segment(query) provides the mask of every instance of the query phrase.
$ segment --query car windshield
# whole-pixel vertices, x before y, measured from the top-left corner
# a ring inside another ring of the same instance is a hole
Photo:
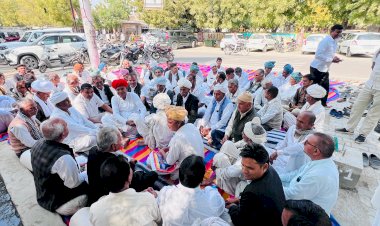
[[[307,36],[307,41],[314,41],[318,42],[322,40],[323,37],[321,36],[309,36],[308,38]]]
[[[33,33],[31,32],[25,32],[23,36],[19,41],[22,42],[27,42],[27,41],[31,35]]]
[[[359,35],[357,39],[360,40],[380,40],[380,34],[368,34],[364,35]]]
[[[262,35],[251,35],[251,37],[249,38],[254,39],[264,39],[264,36]]]

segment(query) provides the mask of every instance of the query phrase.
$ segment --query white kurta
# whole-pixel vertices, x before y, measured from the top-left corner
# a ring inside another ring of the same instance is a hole
[[[298,170],[279,175],[284,185],[284,193],[287,200],[291,199],[296,200],[304,199],[309,200],[322,207],[329,216],[338,198],[339,184],[339,175],[337,167],[331,157],[326,159],[310,161]]]
[[[321,101],[319,101],[311,105],[306,102],[304,106],[301,108],[300,112],[306,111],[310,111],[314,113],[316,117],[316,119],[314,123],[315,130],[318,131],[322,132],[325,118],[325,109],[321,103]]]
[[[264,92],[263,87],[258,88],[254,94],[254,107],[256,110],[260,110],[267,102],[267,100],[264,95]]]
[[[55,107],[51,115],[51,119],[55,117],[63,119],[67,124],[69,132],[68,136],[64,139],[62,143],[66,144],[73,148],[75,152],[81,151],[85,151],[92,147],[96,145],[96,135],[98,131],[98,127],[93,123],[88,120],[78,112],[75,108],[71,107],[69,110],[69,114],[63,111],[56,107]]]
[[[117,95],[112,97],[111,101],[113,112],[114,117],[118,119],[119,120],[124,122],[124,124],[129,120],[133,113],[137,114],[140,118],[144,118],[146,114],[146,109],[140,98],[139,98],[137,94],[130,92],[128,92],[125,99],[123,99],[119,96]]]
[[[192,124],[188,123],[183,126],[177,131],[175,133],[173,137],[169,143],[169,151],[166,157],[166,160],[169,165],[172,165],[176,163],[180,164],[185,158],[193,154],[204,157],[204,146],[202,138],[197,128]]]
[[[77,110],[79,112],[85,117],[88,119],[89,118],[99,118],[100,113],[98,109],[100,107],[104,105],[104,103],[97,95],[93,95],[91,99],[90,100],[85,98],[82,94],[79,94],[75,99],[73,105]]]
[[[89,213],[91,222],[93,226],[143,226],[156,226],[161,220],[160,212],[156,201],[153,195],[147,192],[136,192],[134,189],[130,188],[118,193],[109,193],[108,195],[101,197],[98,201],[91,205]]]
[[[303,143],[306,139],[308,135],[313,133],[312,129],[305,134],[295,137],[296,125],[292,125],[288,130],[285,136],[285,139],[278,143],[276,147],[277,152],[279,156],[273,163],[273,168],[280,174],[290,172],[298,169],[308,162],[311,160],[304,152],[304,147]]]
[[[72,91],[68,86],[66,86],[63,91],[67,93],[70,101],[73,103],[75,99],[79,93],[77,94]]]
[[[149,147],[151,149],[160,148],[164,148],[168,147],[169,143],[172,138],[174,134],[167,126],[167,117],[165,111],[159,110],[154,114],[149,115],[144,119],[134,120],[138,131],[141,136],[143,136],[145,142]]]
[[[283,110],[280,99],[278,97],[271,100],[265,104],[263,108],[260,109],[257,113],[261,120],[261,124],[266,124],[274,129],[280,129],[282,123],[283,115]]]
[[[326,72],[328,71],[336,52],[338,46],[337,41],[332,38],[331,35],[327,35],[318,45],[318,47],[315,54],[315,59],[312,61],[310,66],[316,69],[321,72]]]
[[[273,86],[278,87],[276,88],[280,88],[283,85],[289,83],[290,77],[292,76],[288,75],[286,78],[282,75],[278,75],[280,76],[274,78],[273,80],[272,78],[272,82]]]
[[[289,84],[291,83],[287,83],[283,85],[279,88],[279,94],[281,99],[282,105],[289,105],[292,101],[295,95],[297,90],[300,86],[299,83],[294,85]]]
[[[163,187],[158,196],[157,201],[160,209],[163,222],[163,226],[178,226],[191,225],[195,220],[199,219],[203,220],[210,217],[219,217],[223,218],[226,211],[224,200],[215,188],[207,187],[203,189],[198,188],[190,188],[186,187],[181,184],[168,186]]]
[[[224,100],[224,99],[218,102],[217,102],[213,112],[212,111],[212,102],[208,107],[203,118],[202,119],[202,125],[211,129],[212,130],[218,129],[219,130],[224,131],[223,127],[226,127],[230,118],[232,114],[235,109],[234,105],[232,102],[228,104],[227,105],[224,109],[220,119],[219,118],[219,112],[221,105]],[[224,97],[227,98],[229,97]]]

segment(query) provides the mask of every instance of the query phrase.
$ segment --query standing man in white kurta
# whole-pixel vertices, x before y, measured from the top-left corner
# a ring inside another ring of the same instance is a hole
[[[372,101],[372,104],[368,111],[367,115],[364,120],[358,131],[358,135],[355,140],[356,143],[363,143],[368,135],[375,126],[377,121],[380,117],[380,48],[373,57],[372,72],[368,81],[366,82],[364,87],[359,94],[352,108],[351,114],[346,127],[340,129],[336,129],[336,133],[337,132],[352,134],[357,127],[362,117],[363,113]]]
[[[332,63],[338,63],[342,61],[339,57],[335,56],[337,48],[337,39],[341,37],[341,34],[343,30],[343,25],[335,24],[337,25],[332,26],[330,30],[330,35],[326,36],[319,44],[315,54],[315,59],[311,63],[310,68],[310,72],[315,78],[314,82],[322,86],[326,90],[326,94],[322,100],[322,106],[326,106],[327,101],[327,97],[329,90],[329,68]]]

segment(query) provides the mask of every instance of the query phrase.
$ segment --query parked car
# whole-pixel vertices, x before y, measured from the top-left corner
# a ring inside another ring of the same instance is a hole
[[[353,33],[348,35],[345,40],[343,40],[340,44],[339,42],[338,51],[339,53],[346,54],[347,57],[351,57],[353,55],[360,54],[364,54],[373,55],[380,47],[380,33],[368,32],[362,32],[360,33]]]
[[[152,35],[156,37],[158,39],[158,43],[162,46],[167,46],[172,48],[173,49],[177,49],[181,47],[191,47],[193,48],[197,46],[198,39],[197,41],[197,39],[192,32],[188,31],[178,30],[167,30],[169,31],[161,32],[152,32]]]
[[[20,37],[19,32],[13,32],[15,31],[10,32],[4,31],[0,31],[0,43],[16,41],[20,39]]]
[[[249,47],[250,51],[255,50],[261,50],[262,52],[266,52],[267,50],[274,49],[275,47],[276,41],[274,37],[270,34],[262,33],[258,34],[252,34],[249,38],[247,43],[247,47],[248,49]]]
[[[0,58],[5,56],[1,56],[7,54],[11,49],[22,46],[26,46],[31,44],[40,37],[45,34],[54,33],[67,33],[72,32],[72,28],[55,28],[53,29],[52,29],[30,30],[26,31],[23,35],[18,41],[14,41],[10,42],[0,43],[0,54]]]
[[[79,33],[53,33],[51,34],[47,34],[42,36],[33,42],[29,45],[15,48],[9,51],[5,56],[6,59],[11,66],[23,63],[29,68],[33,69],[38,68],[38,64],[40,60],[44,53],[44,47],[47,47],[53,50],[53,56],[49,56],[52,58],[58,58],[58,55],[70,54],[81,48],[88,48],[83,34]]]
[[[319,44],[327,35],[325,34],[311,34],[305,39],[302,45],[302,52],[303,54],[308,53],[315,53]]]
[[[221,39],[220,44],[220,50],[221,48],[222,52],[227,44],[231,44],[232,42],[232,38],[234,34],[225,34],[225,36]],[[244,39],[244,38],[243,34],[237,34],[238,39]]]

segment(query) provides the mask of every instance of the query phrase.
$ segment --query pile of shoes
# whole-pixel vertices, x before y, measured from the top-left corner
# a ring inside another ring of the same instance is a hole
[[[374,154],[370,154],[368,157],[368,154],[363,152],[362,154],[363,156],[363,166],[366,167],[370,166],[374,169],[380,169],[380,159]]]

